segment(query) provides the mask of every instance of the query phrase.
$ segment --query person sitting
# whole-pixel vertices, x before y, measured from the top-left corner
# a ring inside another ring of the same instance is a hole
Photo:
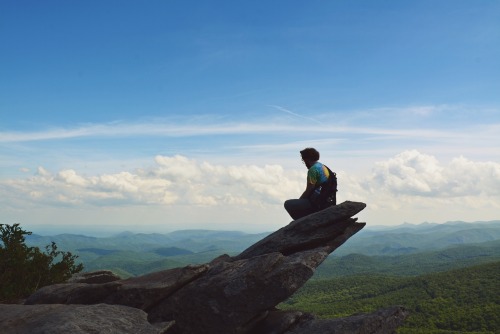
[[[329,206],[336,205],[337,179],[335,173],[330,170],[327,166],[319,162],[320,154],[315,148],[306,148],[299,152],[303,162],[308,169],[307,176],[307,184],[305,190],[299,199],[290,199],[284,202],[284,206],[286,210],[294,220],[295,220],[321,210]]]

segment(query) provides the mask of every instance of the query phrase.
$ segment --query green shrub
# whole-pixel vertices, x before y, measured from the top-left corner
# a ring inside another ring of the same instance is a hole
[[[43,252],[37,247],[28,247],[25,243],[25,235],[30,235],[31,233],[24,230],[17,224],[12,225],[0,224],[0,302],[14,302],[19,299],[27,297],[38,289],[44,286],[64,282],[74,274],[83,270],[83,264],[76,265],[74,260],[78,257],[70,253],[57,250],[57,245],[53,242],[45,247],[45,252]]]

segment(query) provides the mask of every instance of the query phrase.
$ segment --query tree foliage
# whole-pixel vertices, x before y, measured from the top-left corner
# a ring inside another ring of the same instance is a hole
[[[64,282],[74,274],[83,270],[83,264],[74,264],[77,256],[70,253],[58,250],[56,244],[53,242],[45,247],[44,253],[37,247],[28,247],[25,243],[25,235],[31,235],[31,232],[25,231],[17,224],[12,225],[4,224],[0,224],[0,302],[13,302],[20,298],[24,298],[28,296],[38,289],[44,286]]]
[[[287,310],[299,310],[313,313],[320,318],[335,318],[347,316],[357,313],[367,313],[394,305],[405,305],[410,311],[410,315],[398,332],[404,334],[431,333],[435,334],[470,333],[497,333],[500,326],[500,261],[471,267],[413,277],[398,277],[383,275],[363,275],[329,279],[310,280],[279,308]]]

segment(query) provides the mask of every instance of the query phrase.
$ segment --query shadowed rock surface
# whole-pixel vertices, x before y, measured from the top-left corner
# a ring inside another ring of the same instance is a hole
[[[114,333],[160,334],[166,332],[171,324],[167,323],[152,325],[147,320],[147,315],[144,311],[134,308],[118,305],[99,304],[95,305],[63,305],[59,304],[43,305],[0,305],[0,333],[5,334],[17,334],[21,333],[40,334],[53,334]]]
[[[161,271],[137,277],[100,284],[71,283],[57,284],[45,287],[37,291],[26,300],[25,304],[29,305],[36,304],[51,304],[55,303],[64,304],[94,304],[98,303],[117,304],[135,307],[143,310],[147,310],[153,305],[168,297],[174,292],[198,277],[206,271],[209,266],[205,264]]]
[[[174,334],[249,333],[261,334],[272,333],[391,333],[400,325],[406,316],[406,311],[401,307],[343,319],[317,320],[311,315],[300,312],[283,312],[275,310],[275,306],[284,301],[311,278],[315,270],[329,254],[364,227],[365,223],[359,223],[352,217],[365,208],[366,204],[357,202],[346,202],[295,221],[268,236],[234,257],[224,255],[206,264],[167,270],[125,280],[115,280],[102,283],[65,283],[42,288],[27,299],[26,305],[43,304],[87,304],[89,308],[101,307],[102,303],[132,307],[142,314],[147,314],[147,325],[160,324],[162,332]],[[140,333],[131,329],[117,333]],[[168,328],[162,324],[170,324]]]
[[[74,275],[68,281],[68,283],[106,283],[116,281],[122,279],[116,275],[112,272],[107,270],[101,270],[99,271],[90,272],[82,273],[78,273]]]

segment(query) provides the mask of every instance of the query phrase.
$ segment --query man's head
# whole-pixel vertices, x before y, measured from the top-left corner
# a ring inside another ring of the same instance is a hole
[[[315,162],[319,160],[320,156],[319,152],[316,149],[312,148],[306,148],[300,151],[300,152],[302,159],[308,168],[310,168]]]

